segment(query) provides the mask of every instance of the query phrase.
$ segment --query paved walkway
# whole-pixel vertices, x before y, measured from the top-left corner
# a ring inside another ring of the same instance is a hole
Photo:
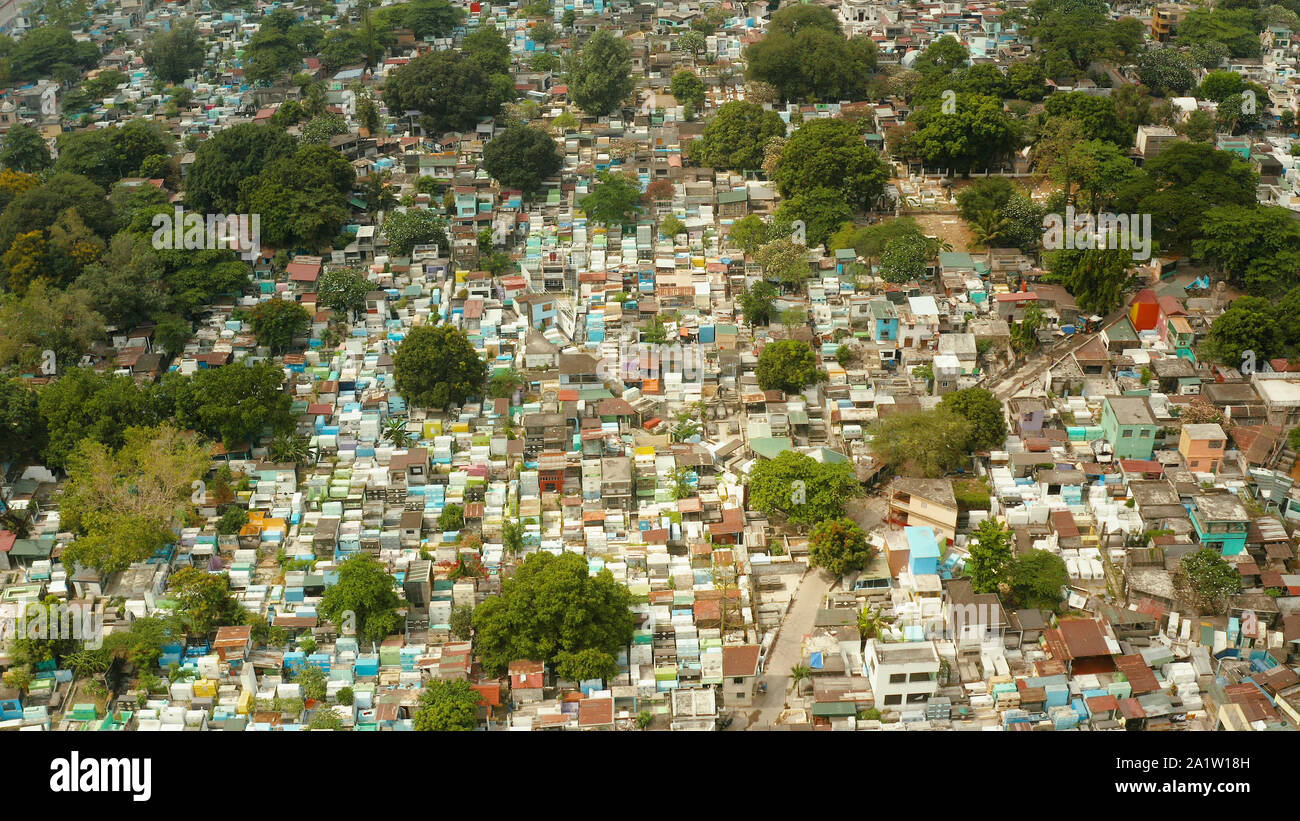
[[[785,706],[787,691],[790,685],[789,670],[801,660],[801,648],[803,637],[812,631],[817,611],[835,579],[818,568],[807,572],[801,581],[767,661],[766,667],[767,673],[759,678],[767,683],[767,692],[756,695],[754,708],[738,714],[730,729],[758,729],[775,724]]]

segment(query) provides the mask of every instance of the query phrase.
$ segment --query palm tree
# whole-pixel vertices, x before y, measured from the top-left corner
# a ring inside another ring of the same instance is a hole
[[[309,436],[287,434],[278,436],[274,439],[269,449],[272,462],[291,463],[300,466],[309,464],[317,458],[318,449],[311,447]]]
[[[989,210],[979,212],[970,225],[973,242],[986,248],[994,247],[1005,240],[1012,226],[1011,222],[994,211]]]
[[[415,436],[408,431],[406,420],[398,418],[390,418],[387,423],[382,435],[382,438],[392,443],[394,447],[400,449],[410,447],[415,441]]]
[[[810,678],[811,672],[807,666],[800,664],[796,664],[791,668],[790,675],[793,691],[798,695],[801,682],[806,679]]]

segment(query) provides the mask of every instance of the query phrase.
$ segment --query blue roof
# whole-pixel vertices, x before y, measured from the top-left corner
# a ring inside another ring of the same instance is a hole
[[[932,529],[928,527],[909,526],[904,529],[909,543],[910,557],[914,560],[918,558],[938,558],[940,554],[939,548]]]

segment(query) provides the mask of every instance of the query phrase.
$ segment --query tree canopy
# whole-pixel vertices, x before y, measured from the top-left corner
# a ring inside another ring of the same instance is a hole
[[[553,138],[540,129],[522,125],[514,125],[487,143],[484,148],[483,161],[484,167],[504,188],[518,188],[528,196],[540,190],[543,181],[556,175],[563,166],[563,159]]]
[[[441,409],[461,404],[471,398],[484,396],[487,385],[487,366],[463,331],[448,325],[428,326],[413,328],[400,345],[394,357],[396,389],[411,405]]]
[[[802,453],[784,451],[775,458],[760,460],[751,471],[748,482],[749,505],[770,516],[780,514],[794,524],[811,524],[843,515],[844,505],[852,498],[863,491],[850,464],[842,462],[821,463]]]
[[[631,51],[626,41],[605,29],[599,29],[584,43],[580,51],[571,61],[568,79],[570,99],[585,112],[594,116],[608,115],[618,110],[631,95],[635,85],[631,75]]]
[[[591,649],[614,657],[625,649],[632,636],[635,619],[630,609],[631,593],[606,570],[591,575],[585,558],[568,552],[558,556],[546,552],[531,554],[503,584],[501,594],[479,605],[473,614],[476,648],[485,670],[491,675],[503,674],[512,661],[535,660],[550,663],[565,660],[560,653],[576,654]]]

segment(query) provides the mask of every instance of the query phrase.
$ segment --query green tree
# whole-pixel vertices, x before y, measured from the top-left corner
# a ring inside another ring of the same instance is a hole
[[[765,324],[770,321],[778,293],[777,289],[767,282],[758,281],[752,287],[748,287],[740,294],[740,303],[745,321],[752,326],[756,325]]]
[[[1069,584],[1070,578],[1066,564],[1062,558],[1046,550],[1032,550],[1027,554],[1018,556],[1011,569],[1010,584],[1014,601],[1023,607],[1053,611],[1059,611],[1062,600],[1062,592]]]
[[[697,164],[708,167],[741,170],[754,170],[762,168],[764,149],[771,138],[786,136],[786,126],[778,114],[754,103],[733,100],[722,105],[705,128],[700,138],[689,143],[692,150],[691,159]]]
[[[948,409],[894,414],[870,426],[872,452],[875,457],[903,475],[935,477],[955,469],[968,461],[970,450],[971,422]]]
[[[628,177],[620,174],[603,171],[597,174],[598,182],[589,193],[580,200],[579,205],[591,220],[607,225],[626,225],[630,223],[642,198],[638,185]]]
[[[225,367],[199,370],[191,376],[171,374],[164,378],[158,396],[162,408],[174,415],[178,424],[222,441],[229,447],[244,444],[267,429],[280,432],[292,429],[293,418],[290,412],[292,398],[280,388],[285,378],[283,369],[274,362],[265,361],[252,365],[234,364]]]
[[[706,100],[706,89],[704,83],[692,70],[681,70],[674,74],[669,86],[669,92],[681,104],[696,107],[700,106]]]
[[[607,569],[592,576],[584,558],[571,553],[558,556],[548,553],[538,553],[529,556],[512,577],[503,581],[501,595],[487,600],[475,610],[473,620],[476,638],[476,648],[485,670],[491,675],[501,675],[512,661],[526,659],[555,663],[560,652],[576,653],[590,648],[614,656],[625,649],[632,636],[635,620],[630,610],[631,596],[626,587],[616,581]]]
[[[377,643],[401,627],[401,620],[396,610],[402,601],[394,589],[395,580],[378,561],[363,553],[352,556],[339,565],[337,582],[326,588],[319,607],[320,615],[342,628],[348,624],[354,625],[357,638],[369,643]]]
[[[419,57],[392,73],[384,85],[383,98],[391,112],[419,111],[422,115],[421,124],[426,131],[437,133],[472,128],[481,118],[495,116],[502,104],[514,98],[513,85],[508,74],[484,72],[481,62],[466,58],[453,51],[431,51]]]
[[[774,233],[767,224],[759,216],[751,214],[739,220],[734,223],[728,236],[728,243],[740,248],[747,254],[755,254],[759,248],[774,238]]]
[[[845,39],[833,12],[823,7],[797,5],[781,9],[773,14],[766,36],[746,48],[744,55],[749,79],[773,85],[781,101],[794,100],[830,101],[866,99],[870,91],[870,81],[877,64],[875,43],[867,38]]]
[[[396,211],[388,214],[383,222],[381,230],[389,240],[391,252],[396,255],[408,256],[417,244],[437,244],[445,249],[449,247],[445,231],[446,221],[434,212],[429,210],[408,208],[402,211]]]
[[[810,273],[807,246],[783,237],[768,242],[759,249],[755,255],[763,270],[765,279],[775,281],[796,289],[804,284]]]
[[[789,394],[799,393],[805,386],[818,382],[823,376],[818,358],[807,343],[796,340],[782,340],[767,344],[760,353],[755,373],[762,390],[780,390]]]
[[[823,568],[835,577],[866,568],[875,552],[867,542],[866,533],[848,516],[820,521],[812,530],[809,542],[809,557],[811,566]]]
[[[418,731],[472,731],[478,726],[479,706],[482,700],[481,694],[465,680],[444,680],[432,679],[426,683],[419,699],[419,706],[414,715],[414,728]]]
[[[42,388],[38,396],[39,421],[48,441],[42,454],[46,463],[55,467],[63,467],[68,457],[82,440],[89,439],[113,448],[121,447],[125,440],[125,430],[133,426],[150,424],[157,419],[147,393],[139,388],[130,377],[96,373],[88,368],[71,368],[58,379]]]
[[[539,190],[543,181],[556,175],[563,166],[563,159],[553,138],[539,129],[521,125],[508,127],[504,132],[487,143],[483,155],[484,168],[505,188],[516,188],[529,195]]]
[[[517,555],[522,552],[524,545],[524,527],[522,523],[515,521],[507,521],[503,524],[502,533],[502,539],[505,552],[510,555]]]
[[[183,21],[168,30],[153,34],[147,41],[143,57],[146,66],[150,68],[158,78],[165,82],[177,85],[181,84],[203,66],[205,58],[205,49],[195,26],[192,21]]]
[[[554,666],[557,674],[564,679],[575,682],[579,682],[598,679],[603,682],[615,678],[620,671],[616,658],[611,654],[595,648],[586,648],[575,652],[561,651],[556,654]]]
[[[38,394],[18,378],[0,381],[0,463],[19,462],[40,452],[46,437],[45,423],[39,412]]]
[[[460,641],[470,640],[472,633],[472,616],[474,608],[470,605],[462,605],[452,608],[449,624],[452,637]]]
[[[320,304],[355,320],[365,312],[367,296],[373,288],[372,284],[358,269],[346,268],[330,268],[320,278],[317,289],[317,296]]]
[[[438,522],[439,529],[443,531],[460,531],[464,526],[464,514],[463,509],[460,505],[454,504],[448,504],[439,515]]]
[[[1284,208],[1252,205],[1228,205],[1211,208],[1201,218],[1200,236],[1192,245],[1197,255],[1215,263],[1232,284],[1254,296],[1276,297],[1286,293],[1296,282],[1295,272],[1300,269],[1300,225],[1289,217],[1289,210]],[[1285,262],[1282,266],[1274,265],[1280,261]]]
[[[20,172],[33,173],[43,171],[52,165],[51,155],[45,139],[35,127],[19,122],[12,124],[4,136],[3,147],[0,147],[0,166]]]
[[[802,453],[784,451],[772,460],[761,460],[752,468],[748,482],[750,505],[769,516],[780,514],[794,524],[811,524],[843,515],[845,503],[862,492],[851,465],[844,463],[821,463]]]
[[[1199,347],[1203,356],[1233,367],[1239,367],[1248,357],[1248,352],[1261,362],[1280,353],[1283,338],[1274,304],[1264,297],[1242,296],[1232,301],[1227,310],[1214,320],[1209,332]]]
[[[918,282],[925,278],[927,265],[936,253],[931,243],[918,234],[906,233],[891,238],[884,247],[880,256],[880,276],[887,281],[895,283]]]
[[[950,410],[968,420],[972,425],[969,446],[976,451],[983,451],[1001,449],[1005,443],[1007,432],[1002,402],[989,391],[982,388],[966,388],[946,395],[941,401],[939,407]]]
[[[169,578],[169,597],[176,600],[176,612],[192,633],[199,636],[206,635],[218,626],[241,624],[246,611],[232,593],[227,573],[213,574],[195,567],[187,567],[179,570]]]
[[[1010,532],[996,519],[989,518],[980,522],[973,536],[965,569],[975,593],[1009,593],[1011,573],[1015,562],[1015,555],[1012,548]]]
[[[295,150],[294,139],[278,127],[246,123],[223,129],[201,143],[186,177],[186,206],[201,213],[236,213],[238,204],[240,185],[244,180],[257,174],[274,160],[292,156]]]
[[[811,247],[821,246],[841,226],[852,219],[852,211],[839,191],[827,188],[814,188],[801,191],[788,199],[778,209],[776,218],[779,222],[792,224],[796,221],[804,221],[806,228],[806,240]]]
[[[587,40],[569,68],[568,77],[570,99],[587,113],[597,117],[610,114],[622,106],[632,93],[635,84],[630,75],[631,65],[630,49],[626,41],[601,28]]]
[[[801,192],[822,188],[839,191],[850,207],[866,209],[882,194],[889,175],[888,169],[875,151],[868,147],[852,123],[839,119],[816,119],[806,123],[796,130],[782,150],[773,178],[782,197],[792,197]]]
[[[1159,48],[1146,50],[1138,60],[1138,74],[1142,83],[1153,90],[1163,93],[1183,93],[1195,85],[1192,60],[1189,56],[1175,49],[1169,48]]]
[[[423,407],[442,408],[462,404],[471,397],[483,397],[487,384],[487,367],[462,330],[446,325],[431,326],[425,325],[413,329],[402,342],[394,357],[396,388],[409,404]]]
[[[1074,297],[1080,308],[1085,312],[1106,314],[1121,304],[1125,287],[1130,279],[1133,262],[1132,253],[1126,250],[1108,250],[1087,249],[1053,251],[1046,255],[1049,272],[1048,281],[1064,285]]]
[[[311,314],[299,303],[277,297],[258,304],[251,313],[250,319],[253,330],[259,341],[276,353],[285,351],[295,338],[305,335],[311,322]]]

